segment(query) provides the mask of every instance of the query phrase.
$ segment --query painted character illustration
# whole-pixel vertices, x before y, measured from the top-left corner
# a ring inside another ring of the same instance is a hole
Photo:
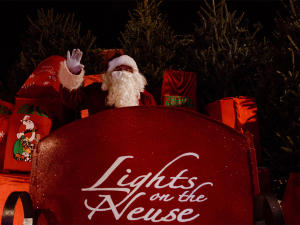
[[[29,115],[25,115],[23,119],[21,120],[21,124],[16,135],[18,139],[15,143],[13,149],[13,155],[16,160],[22,160],[20,161],[30,162],[31,160],[32,152],[36,143],[36,129],[35,125],[31,119],[30,121],[30,117]]]

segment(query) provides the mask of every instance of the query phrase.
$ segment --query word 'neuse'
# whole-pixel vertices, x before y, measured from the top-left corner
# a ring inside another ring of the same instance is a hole
[[[111,211],[115,219],[118,220],[126,214],[127,214],[127,220],[134,221],[142,220],[150,222],[169,222],[173,221],[184,222],[189,222],[198,218],[200,214],[192,208],[176,208],[169,210],[156,209],[154,208],[146,209],[142,206],[138,207],[134,204],[138,199],[142,199],[145,205],[150,202],[159,201],[161,206],[165,204],[177,205],[182,203],[182,205],[186,207],[186,203],[200,203],[208,200],[207,196],[201,192],[201,189],[206,186],[213,186],[213,183],[209,182],[204,182],[197,184],[198,177],[195,176],[189,177],[183,174],[188,173],[188,169],[184,169],[180,168],[175,176],[169,175],[168,178],[165,174],[167,168],[171,168],[173,172],[176,168],[176,162],[185,157],[194,157],[199,159],[199,155],[193,152],[189,152],[180,155],[168,163],[159,171],[155,174],[151,172],[132,178],[130,177],[131,170],[130,168],[126,169],[126,174],[122,176],[116,183],[116,187],[106,187],[102,184],[108,180],[113,178],[113,172],[117,170],[120,165],[126,160],[134,158],[133,156],[119,156],[106,172],[91,186],[87,188],[82,188],[82,191],[97,192],[100,202],[99,204],[93,207],[88,204],[88,199],[85,198],[84,205],[90,212],[87,218],[91,220],[93,216],[96,212],[102,212]],[[113,200],[113,193],[121,193],[125,195],[125,197],[117,202]],[[180,194],[174,195],[171,190],[182,190]],[[151,190],[152,194],[150,195],[145,191],[140,190]],[[163,190],[164,194],[160,193],[159,190]],[[107,192],[112,194],[102,194]],[[168,190],[168,194],[164,193]],[[153,190],[156,191],[153,195]]]

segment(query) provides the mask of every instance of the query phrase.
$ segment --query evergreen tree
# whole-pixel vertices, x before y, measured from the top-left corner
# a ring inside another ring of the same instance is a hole
[[[47,10],[46,13],[43,9],[37,10],[37,18],[27,17],[28,21],[28,26],[26,34],[23,35],[21,42],[21,49],[18,60],[9,73],[10,75],[8,82],[8,87],[10,99],[12,99],[30,74],[41,61],[53,55],[58,55],[66,57],[66,52],[75,48],[78,48],[82,50],[84,54],[83,61],[87,74],[98,73],[103,70],[103,65],[101,64],[102,60],[101,56],[98,54],[100,50],[95,46],[96,37],[92,35],[91,31],[84,32],[81,28],[81,24],[76,20],[74,14],[64,14],[54,13],[54,9]]]
[[[267,78],[264,83],[265,90],[262,92],[261,99],[264,100],[264,104],[261,104],[261,122],[263,123],[262,138],[262,142],[268,154],[269,160],[269,164],[273,169],[277,173],[281,176],[285,176],[286,180],[290,171],[300,171],[300,81],[300,37],[300,4],[294,0],[290,0],[289,4],[283,3],[286,10],[283,14],[278,16],[275,20],[275,29],[273,35],[273,48],[271,52],[265,53],[273,56],[273,69],[267,73]]]
[[[168,68],[172,59],[174,58],[178,44],[177,38],[174,32],[168,24],[165,16],[160,12],[159,8],[162,2],[153,0],[145,0],[137,3],[137,8],[128,14],[130,18],[125,27],[125,31],[121,33],[121,37],[120,39],[121,45],[125,53],[129,55],[135,59],[141,71],[146,77],[150,85],[158,85],[161,83],[163,75],[163,71]]]
[[[266,59],[262,59],[261,56],[267,46],[267,42],[261,42],[257,41],[256,36],[261,27],[259,23],[254,26],[254,31],[250,31],[243,13],[239,14],[235,11],[231,12],[229,11],[225,0],[219,1],[217,5],[214,0],[208,2],[205,0],[198,13],[201,22],[196,24],[194,33],[195,37],[195,59],[197,67],[199,97],[206,103],[220,99],[224,97],[242,96],[254,96],[260,79],[258,72],[259,68],[263,67]]]

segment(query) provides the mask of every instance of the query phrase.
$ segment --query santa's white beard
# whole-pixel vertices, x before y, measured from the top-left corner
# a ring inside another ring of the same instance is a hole
[[[132,73],[127,71],[114,71],[111,73],[106,73],[102,78],[102,90],[108,90],[108,95],[106,99],[106,104],[110,106],[120,107],[137,106],[139,105],[140,93],[144,91],[144,88],[147,83],[145,77],[141,74],[137,72]]]

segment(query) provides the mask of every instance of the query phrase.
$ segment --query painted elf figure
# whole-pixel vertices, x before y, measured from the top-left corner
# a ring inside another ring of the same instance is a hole
[[[64,104],[71,108],[79,110],[88,109],[90,115],[103,110],[114,107],[123,107],[147,105],[157,105],[153,97],[149,92],[145,91],[145,87],[147,82],[144,76],[140,73],[137,65],[133,58],[127,55],[120,56],[109,61],[108,68],[102,77],[102,83],[95,83],[85,87],[82,86],[85,74],[84,67],[80,62],[83,53],[78,49],[74,49],[71,54],[67,51],[67,60],[62,62],[58,73],[58,77],[60,81],[62,98]]]
[[[29,115],[25,115],[21,122],[22,123],[19,128],[18,132],[16,135],[18,139],[15,143],[13,149],[14,158],[18,160],[23,160],[26,162],[30,162],[31,160],[31,155],[33,150],[36,143],[36,128],[32,120],[30,120],[30,116]]]

